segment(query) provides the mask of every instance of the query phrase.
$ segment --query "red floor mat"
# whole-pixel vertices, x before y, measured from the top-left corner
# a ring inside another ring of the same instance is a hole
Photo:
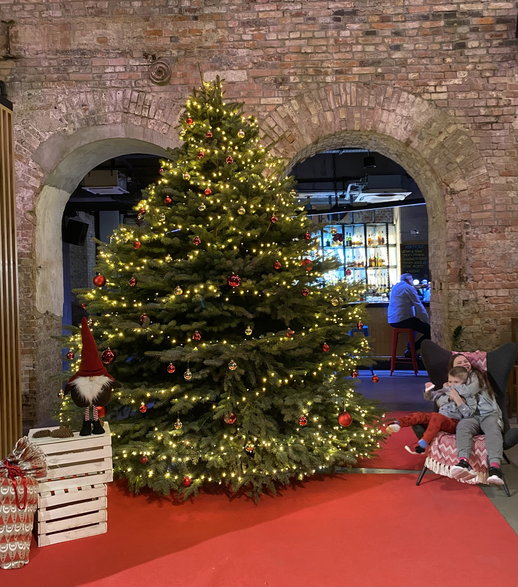
[[[275,587],[349,586],[356,587],[455,587],[473,585],[480,587],[517,587],[518,580],[515,562],[518,542],[516,534],[478,487],[464,485],[431,475],[416,488],[414,475],[352,473],[305,482],[304,486],[285,490],[281,495],[262,499],[258,505],[243,498],[231,500],[222,495],[202,494],[191,502],[175,506],[169,500],[128,495],[112,483],[109,489],[108,506],[108,534],[40,548],[33,546],[29,563],[25,568],[0,572],[0,583],[12,587],[156,587],[257,587],[263,585]]]

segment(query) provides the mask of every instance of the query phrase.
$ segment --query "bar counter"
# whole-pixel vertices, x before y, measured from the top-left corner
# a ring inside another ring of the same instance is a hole
[[[391,353],[392,335],[392,330],[387,321],[387,314],[388,302],[366,303],[366,319],[365,326],[368,326],[368,339],[370,347],[369,356],[382,357],[390,357]],[[406,347],[406,337],[400,335],[398,343],[398,355],[402,355]],[[429,303],[424,303],[423,304],[430,314]],[[418,332],[417,336],[421,336]]]

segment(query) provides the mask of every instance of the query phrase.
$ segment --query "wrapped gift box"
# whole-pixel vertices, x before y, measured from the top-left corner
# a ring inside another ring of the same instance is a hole
[[[15,486],[10,478],[2,477],[0,481],[0,568],[5,569],[18,568],[28,563],[33,530],[35,512],[37,508],[38,496],[38,481],[29,477],[25,477],[25,483],[18,481]],[[21,507],[24,503],[26,507]]]
[[[28,563],[34,523],[35,512],[37,508],[39,483],[36,477],[41,477],[46,474],[45,458],[42,452],[30,442],[27,437],[22,437],[17,443],[13,451],[7,458],[0,462],[0,568],[5,569],[19,568]]]

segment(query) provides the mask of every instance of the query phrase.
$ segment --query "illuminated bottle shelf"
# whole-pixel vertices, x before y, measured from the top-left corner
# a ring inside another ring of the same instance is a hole
[[[324,226],[319,232],[321,252],[324,257],[337,259],[340,263],[339,268],[325,275],[324,279],[328,282],[335,282],[339,280],[345,280],[350,283],[361,282],[365,287],[365,301],[387,301],[391,286],[398,281],[398,275],[396,233],[395,225],[390,223],[373,223],[371,224],[337,224]]]

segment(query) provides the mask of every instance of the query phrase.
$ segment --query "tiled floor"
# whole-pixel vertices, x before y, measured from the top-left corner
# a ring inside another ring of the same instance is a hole
[[[416,377],[412,371],[402,370],[396,370],[391,377],[389,371],[374,369],[374,373],[380,378],[378,382],[372,382],[372,374],[370,370],[360,370],[356,390],[366,397],[379,402],[381,407],[388,411],[402,410],[407,411],[427,411],[431,410],[431,404],[422,397],[424,384],[428,379],[426,371],[421,370]],[[505,452],[511,463],[503,463],[503,470],[512,496],[508,498],[500,487],[480,485],[482,490],[505,518],[513,529],[518,533],[518,445]],[[511,427],[518,427],[516,416],[511,421]]]

